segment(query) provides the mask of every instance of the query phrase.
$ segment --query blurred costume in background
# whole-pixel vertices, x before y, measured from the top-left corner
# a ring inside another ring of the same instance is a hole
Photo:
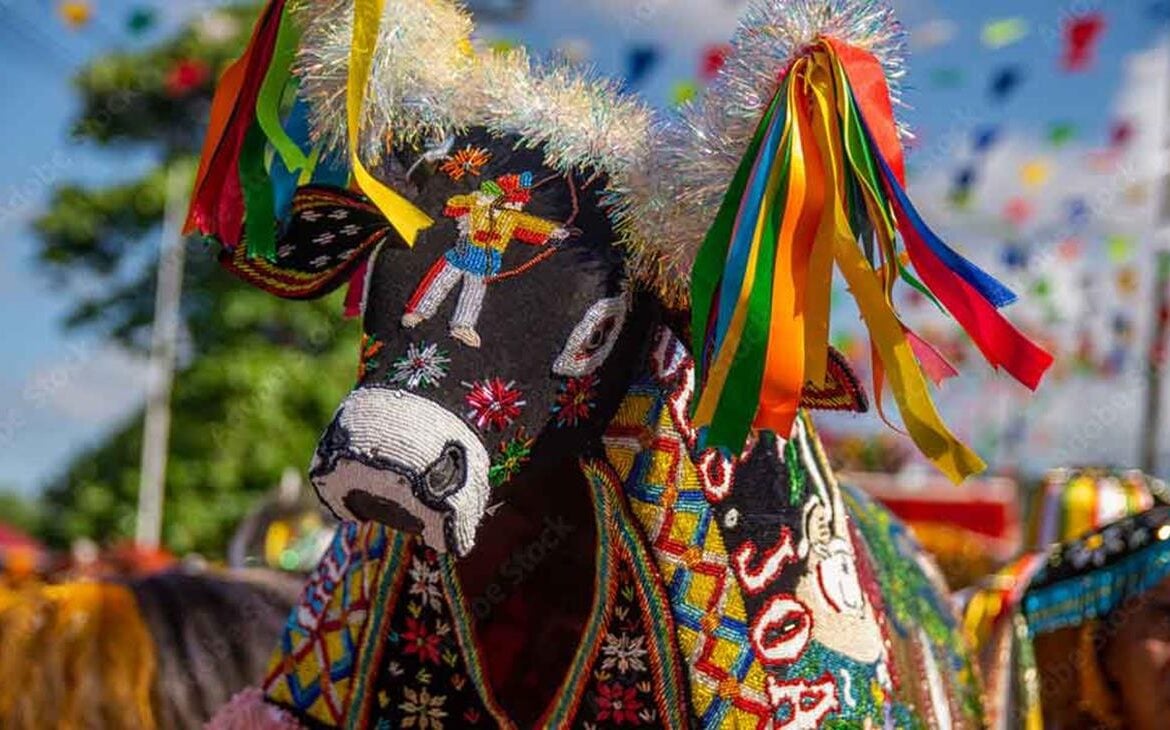
[[[1025,537],[1025,550],[1042,550],[1052,545],[1070,541],[1126,516],[1150,509],[1158,501],[1167,504],[1170,494],[1164,482],[1135,470],[1120,470],[1101,468],[1055,469],[1050,471],[1030,504]]]
[[[675,119],[662,119],[611,83],[531,61],[525,51],[476,48],[471,17],[455,4],[436,0],[270,1],[242,58],[225,73],[217,91],[187,226],[217,245],[223,267],[249,284],[289,299],[316,298],[348,283],[347,311],[363,320],[357,383],[325,430],[310,464],[309,479],[342,526],[311,577],[258,690],[239,695],[213,722],[213,728],[305,727],[980,727],[980,693],[944,588],[913,537],[879,505],[837,484],[808,412],[815,410],[865,411],[868,399],[846,360],[827,344],[833,268],[844,274],[871,330],[879,396],[887,382],[915,444],[955,482],[984,466],[941,422],[927,385],[954,372],[936,351],[904,326],[889,302],[899,279],[937,300],[969,331],[989,360],[1033,388],[1052,361],[999,314],[1015,295],[937,239],[907,197],[899,126],[894,116],[905,41],[888,3],[869,0],[755,0],[710,90]]]
[[[1019,500],[1019,487],[1014,481],[1000,477],[976,477],[969,479],[960,490],[940,476],[914,471],[896,474],[851,472],[841,475],[842,481],[858,486],[905,522],[925,549],[939,564],[952,591],[962,589],[989,575],[1020,553],[1023,525]]]
[[[307,487],[297,470],[289,469],[284,474],[279,485],[258,505],[245,518],[237,528],[228,547],[227,557],[229,566],[236,568],[251,568],[262,567],[290,572],[307,574],[317,565],[333,538],[337,524],[322,508],[318,500]]]
[[[0,588],[0,727],[10,730],[102,728],[106,730],[200,729],[220,706],[263,673],[264,663],[296,597],[297,582],[283,575],[256,572],[188,574],[171,571],[120,582],[76,582],[50,585],[29,584],[10,590]]]
[[[1106,663],[1135,656],[1132,646],[1123,646],[1115,639],[1143,631],[1156,637],[1168,627],[1165,617],[1150,609],[1170,603],[1164,583],[1170,572],[1170,508],[1137,509],[1153,500],[1146,494],[1129,499],[1130,511],[1121,510],[1120,519],[1094,528],[1041,550],[1027,553],[965,595],[964,628],[972,645],[976,646],[986,689],[988,719],[993,730],[1021,727],[1030,730],[1051,727],[1152,727],[1130,714],[1144,711],[1139,694],[1126,688],[1142,686],[1131,671],[1107,671]],[[1051,474],[1049,484],[1058,479],[1076,487],[1076,498],[1061,500],[1072,514],[1062,522],[1085,525],[1084,505],[1099,502],[1085,497],[1090,483],[1113,500],[1118,494],[1119,477],[1101,469]],[[1137,472],[1125,473],[1128,489],[1148,480]],[[1165,688],[1149,687],[1147,694],[1165,697]],[[1162,676],[1152,667],[1144,674]],[[1164,636],[1170,649],[1170,632]]]

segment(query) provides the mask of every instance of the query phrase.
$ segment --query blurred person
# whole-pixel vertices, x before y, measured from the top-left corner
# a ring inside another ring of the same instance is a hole
[[[995,730],[1011,728],[1071,730],[1143,730],[1166,727],[1170,711],[1170,507],[1162,506],[1133,515],[1047,550],[1025,556],[992,578],[967,601],[965,617],[969,638],[977,645],[986,686],[989,727]]]
[[[297,581],[280,574],[256,571],[191,573],[174,570],[120,581],[87,581],[0,590],[0,727],[11,730],[92,728],[138,730],[200,728],[220,705],[263,672],[269,653],[299,592]]]

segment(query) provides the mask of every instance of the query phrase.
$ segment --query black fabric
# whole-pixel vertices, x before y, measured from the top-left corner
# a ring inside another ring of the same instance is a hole
[[[220,252],[219,261],[226,270],[251,285],[286,299],[314,299],[330,293],[347,281],[356,269],[387,237],[391,229],[383,214],[361,194],[328,186],[305,186],[298,189],[294,198],[289,220],[278,234],[275,260],[249,257],[246,243]]]
[[[1147,511],[1118,521],[1103,527],[1084,537],[1057,547],[1049,557],[1048,561],[1030,583],[1029,594],[1034,594],[1070,580],[1099,573],[1107,573],[1136,555],[1166,542],[1165,533],[1170,525],[1170,507],[1156,507]],[[1130,576],[1136,584],[1144,577],[1136,572]],[[1136,563],[1134,568],[1149,567]]]

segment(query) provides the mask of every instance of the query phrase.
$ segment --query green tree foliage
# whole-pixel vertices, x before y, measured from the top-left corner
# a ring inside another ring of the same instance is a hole
[[[42,505],[38,500],[6,488],[0,487],[0,511],[4,524],[33,535],[41,533],[44,520]]]
[[[176,378],[164,521],[164,541],[172,550],[221,554],[231,530],[257,498],[274,484],[287,466],[305,466],[321,429],[351,384],[357,360],[358,325],[341,321],[340,295],[315,303],[284,302],[243,285],[220,270],[201,241],[190,240],[183,303],[185,332],[182,349],[183,368]],[[241,51],[257,7],[227,9],[219,20],[235,19],[236,32],[208,34],[201,19],[151,49],[96,58],[75,79],[81,110],[73,130],[78,141],[108,150],[111,156],[145,156],[158,162],[142,176],[102,187],[68,183],[55,190],[50,205],[36,223],[42,266],[51,281],[81,282],[87,295],[78,299],[66,325],[100,333],[141,352],[149,341],[160,225],[165,205],[165,184],[171,164],[194,168],[216,76]],[[45,492],[45,536],[58,546],[82,535],[109,542],[133,533],[142,431],[141,416],[136,416],[101,443],[66,466]],[[173,69],[180,65],[208,71],[203,80],[176,94]]]

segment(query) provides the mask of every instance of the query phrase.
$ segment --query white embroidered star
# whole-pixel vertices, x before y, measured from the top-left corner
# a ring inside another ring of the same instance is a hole
[[[439,574],[437,570],[433,570],[423,562],[415,558],[409,573],[412,581],[409,591],[410,595],[417,595],[422,603],[436,610],[441,609],[441,592],[438,584]]]
[[[408,348],[405,355],[394,362],[392,366],[391,382],[405,386],[412,391],[421,387],[436,387],[441,379],[447,375],[447,366],[451,359],[433,343],[422,346],[413,342]]]
[[[333,232],[325,232],[313,238],[311,242],[321,245],[327,245],[335,240],[336,236]]]
[[[645,671],[646,666],[643,660],[647,653],[644,647],[644,637],[640,636],[635,637],[623,633],[617,636],[610,634],[606,635],[602,651],[604,658],[602,665],[602,670],[609,670],[616,668],[621,673],[632,671]]]
[[[347,219],[349,215],[348,211],[344,209],[337,209],[329,214],[328,217],[331,219],[339,221]]]

